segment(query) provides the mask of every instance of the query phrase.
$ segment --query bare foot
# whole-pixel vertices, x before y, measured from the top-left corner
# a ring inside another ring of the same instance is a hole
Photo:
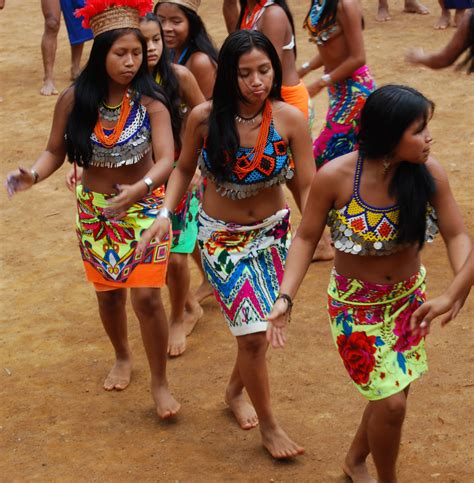
[[[456,27],[461,23],[466,11],[467,10],[462,9],[460,10],[456,10],[455,12],[453,26]]]
[[[199,304],[195,304],[197,305],[190,311],[185,311],[184,317],[184,321],[185,335],[188,336],[191,334],[196,324],[202,317],[204,312],[202,308]]]
[[[110,371],[104,382],[103,386],[106,391],[110,391],[114,390],[121,391],[125,389],[129,384],[131,379],[132,367],[132,363],[131,359],[118,360],[118,358]]]
[[[172,357],[176,357],[181,355],[185,352],[186,346],[186,336],[184,324],[181,320],[181,322],[175,322],[170,324],[169,331],[168,346],[167,353]]]
[[[179,411],[181,407],[180,403],[178,403],[169,391],[167,384],[152,384],[151,389],[154,402],[155,402],[157,415],[162,419],[167,419],[172,417],[176,415]]]
[[[203,281],[199,287],[197,289],[194,294],[195,297],[198,303],[200,303],[205,299],[213,294],[213,290],[208,281]]]
[[[40,90],[40,94],[46,96],[56,95],[59,93],[58,92],[54,85],[52,81],[44,81],[44,83],[41,89]]]
[[[388,8],[387,8],[383,6],[379,6],[378,9],[376,16],[376,20],[380,22],[385,22],[390,20],[391,19],[390,14]]]
[[[405,0],[405,3],[404,12],[409,13],[414,13],[418,14],[425,15],[430,13],[428,8],[422,4],[417,0]]]
[[[247,430],[254,428],[258,425],[258,418],[254,408],[249,402],[247,402],[242,392],[235,396],[231,396],[227,390],[226,392],[225,401],[229,407],[236,419],[239,425],[242,429]]]
[[[376,483],[376,479],[372,478],[369,473],[365,462],[357,464],[353,462],[349,462],[347,456],[342,468],[346,476],[354,483]]]
[[[304,453],[304,449],[289,438],[289,436],[285,433],[281,427],[277,426],[276,427],[265,429],[261,427],[262,441],[263,446],[268,450],[273,458],[280,459],[291,458],[300,455]]]
[[[439,18],[433,27],[437,30],[444,30],[448,28],[450,24],[450,14],[449,10],[445,10],[443,9]]]

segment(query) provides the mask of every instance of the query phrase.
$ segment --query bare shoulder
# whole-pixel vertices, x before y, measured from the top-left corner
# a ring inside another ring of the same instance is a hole
[[[306,122],[303,113],[299,109],[294,106],[282,101],[274,100],[272,103],[272,108],[274,117],[280,122],[286,123],[297,123]]]
[[[318,169],[318,174],[323,179],[336,181],[340,183],[347,179],[353,180],[355,173],[356,165],[358,157],[358,152],[355,151],[336,158],[330,161]]]
[[[197,71],[201,71],[209,69],[216,69],[216,66],[210,57],[206,54],[202,52],[194,52],[191,56],[186,66],[191,70],[191,72]]]
[[[149,114],[154,114],[152,113],[158,112],[167,111],[167,109],[165,105],[160,101],[151,97],[146,95],[142,95],[140,101],[141,103],[146,109]]]
[[[433,177],[436,183],[442,182],[446,182],[448,178],[447,179],[447,174],[445,170],[439,161],[430,155],[426,162],[426,166],[428,170]]]
[[[362,16],[362,11],[361,6],[359,0],[339,0],[337,8],[337,15],[344,15],[350,17],[355,14],[359,14],[358,17]]]
[[[72,85],[63,90],[59,95],[56,103],[58,106],[65,107],[70,106],[72,109],[72,107],[74,103],[74,96],[75,90],[73,85]]]
[[[281,27],[282,22],[287,23],[287,16],[285,12],[281,6],[276,4],[272,4],[266,9],[264,14],[262,18],[262,24],[270,24],[274,25],[277,24]]]
[[[192,75],[192,74],[188,68],[184,66],[177,64],[172,64],[172,67],[175,74],[177,78],[179,83],[186,82]]]
[[[211,112],[212,106],[212,101],[207,101],[198,105],[192,109],[189,115],[187,124],[195,129],[202,129],[207,130],[207,122],[209,118]]]

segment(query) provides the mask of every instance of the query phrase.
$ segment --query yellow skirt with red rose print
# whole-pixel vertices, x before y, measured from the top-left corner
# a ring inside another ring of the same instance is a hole
[[[388,397],[401,391],[428,370],[423,338],[412,333],[410,329],[410,316],[425,300],[425,268],[421,267],[419,272],[404,281],[393,284],[376,284],[339,275],[333,268],[328,289],[328,311],[333,338],[346,369],[354,384],[363,396],[370,400],[378,400]]]
[[[77,207],[76,230],[87,279],[94,284],[95,290],[99,292],[113,290],[120,288],[133,288],[142,287],[159,288],[165,284],[170,247],[170,234],[161,241],[152,240],[143,253],[137,257],[136,247],[143,231],[150,227],[163,203],[164,195],[164,187],[160,187],[131,206],[122,219],[109,218],[104,214],[104,210],[113,196],[90,191],[79,184],[76,189]]]

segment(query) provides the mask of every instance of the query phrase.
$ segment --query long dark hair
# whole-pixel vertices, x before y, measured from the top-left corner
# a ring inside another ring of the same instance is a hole
[[[102,33],[95,38],[87,64],[77,79],[74,84],[74,105],[67,122],[66,129],[67,153],[69,161],[87,168],[91,160],[92,152],[90,137],[98,118],[98,108],[101,102],[106,98],[108,91],[108,75],[106,69],[106,58],[109,51],[115,41],[124,35],[131,33],[135,35],[142,45],[143,59],[141,66],[131,82],[130,87],[136,94],[136,102],[140,101],[141,95],[145,95],[162,102],[169,110],[169,102],[161,87],[154,82],[147,68],[146,42],[139,29],[117,29]]]
[[[184,6],[171,2],[182,11],[186,17],[189,23],[189,31],[188,40],[187,40],[189,49],[186,61],[193,52],[202,52],[210,57],[215,62],[217,62],[218,56],[218,51],[210,37],[200,16],[192,10]],[[154,8],[154,13],[156,16],[160,4],[165,2],[158,2]]]
[[[234,156],[240,144],[240,139],[235,124],[234,116],[237,112],[237,101],[246,102],[238,86],[238,66],[240,57],[255,48],[263,52],[268,56],[274,72],[274,81],[269,95],[270,99],[281,100],[282,73],[279,57],[273,45],[265,35],[257,31],[243,30],[238,30],[229,35],[222,46],[219,54],[216,80],[213,91],[211,112],[209,118],[209,127],[206,147],[212,171],[217,179],[224,179],[232,171],[234,163]]]
[[[163,88],[169,100],[173,131],[176,147],[181,148],[181,142],[180,135],[176,135],[181,132],[182,120],[182,115],[180,109],[181,100],[180,95],[179,83],[171,63],[169,52],[164,41],[164,35],[161,23],[156,15],[148,12],[145,16],[140,18],[140,24],[144,22],[155,22],[159,28],[162,41],[162,53],[159,60],[153,69],[152,73],[153,79],[160,79],[159,85]]]
[[[337,11],[339,0],[326,0],[324,3],[323,9],[319,18],[318,23],[321,27],[320,30],[325,29],[329,27],[336,22]],[[313,5],[315,0],[310,0],[310,6],[304,21],[305,26],[309,16]],[[362,29],[364,29],[365,23],[363,15],[362,14],[361,23]]]
[[[291,26],[293,37],[296,39],[295,29],[294,24],[294,20],[292,14],[286,1],[284,0],[274,0],[273,4],[280,6],[284,11],[286,15]],[[247,5],[247,0],[239,0],[240,4],[240,13],[236,27],[238,29],[240,29],[244,15],[244,12]],[[296,58],[297,54],[296,43],[293,49]],[[266,0],[258,0],[258,4],[263,2]]]
[[[379,159],[392,156],[408,127],[418,120],[422,119],[426,126],[434,110],[434,103],[413,88],[401,85],[386,85],[374,91],[368,98],[362,111],[359,138],[361,156],[373,159]],[[433,178],[425,164],[416,164],[405,161],[401,161],[397,166],[389,186],[389,192],[396,200],[399,207],[399,229],[397,243],[418,243],[421,249],[425,240],[427,204],[435,192],[436,186]]]
[[[461,68],[467,67],[467,73],[470,74],[474,72],[474,10],[471,11],[466,13],[466,14],[470,15],[468,29],[468,36],[466,40],[466,45],[469,49],[464,59],[458,64],[458,69],[463,69]]]
[[[318,23],[320,24],[322,28],[326,28],[335,23],[336,21],[336,17],[339,0],[325,0],[323,10],[320,15]],[[304,23],[305,25],[310,14],[312,7],[314,3],[314,0],[310,0],[310,6],[307,14]]]

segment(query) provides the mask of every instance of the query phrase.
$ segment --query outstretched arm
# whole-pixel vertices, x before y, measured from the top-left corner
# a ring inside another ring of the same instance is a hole
[[[199,149],[202,147],[204,136],[203,138],[204,121],[208,114],[209,106],[209,102],[199,106],[191,111],[186,128],[183,141],[183,147],[176,167],[173,171],[168,181],[164,203],[164,207],[170,212],[173,212],[186,192],[196,170]],[[162,217],[158,217],[151,227],[144,232],[137,248],[137,252],[140,253],[146,248],[151,239],[156,238],[160,239],[168,232],[169,224],[169,220]]]
[[[446,246],[451,266],[456,277],[454,281],[454,293],[458,293],[459,284],[464,285],[469,275],[460,273],[465,270],[469,271],[468,257],[472,254],[472,244],[460,212],[451,191],[446,173],[439,163],[431,157],[426,165],[435,180],[436,186],[436,192],[431,202],[436,211],[440,230]],[[461,288],[462,303],[442,299],[432,303],[423,304],[412,316],[411,322],[415,330],[423,334],[428,334],[430,321],[439,313],[449,311],[448,317],[443,320],[444,324],[453,318],[458,312],[468,293]],[[452,289],[451,286],[447,294],[449,298]],[[459,276],[460,280],[455,281]]]
[[[419,331],[422,336],[428,331],[429,325],[433,319],[440,316],[439,322],[443,326],[456,317],[468,296],[474,281],[474,250],[471,250],[470,255],[461,269],[457,274],[450,285],[444,293],[437,297],[424,303],[413,314],[411,318],[411,325],[413,330]]]
[[[236,30],[238,20],[239,16],[239,6],[237,0],[223,0],[223,14],[227,30],[229,34]]]
[[[301,112],[293,107],[287,106],[288,115],[285,123],[290,126],[289,137],[289,144],[295,167],[295,173],[293,178],[287,182],[288,187],[290,190],[300,211],[303,212],[308,199],[309,194],[313,177],[316,171],[312,149],[312,142],[307,122]]]
[[[60,94],[56,103],[49,139],[45,151],[38,158],[31,168],[26,168],[20,167],[16,170],[9,173],[5,184],[9,197],[12,197],[16,192],[27,190],[33,185],[47,178],[63,164],[66,154],[66,143],[64,139],[68,117],[72,109],[74,96],[74,92],[72,88],[68,88]]]
[[[317,172],[313,178],[307,204],[304,209],[302,220],[290,247],[285,265],[284,277],[279,292],[287,295],[293,300],[311,262],[312,257],[317,244],[324,230],[328,213],[333,204],[335,197],[334,191],[335,187],[334,176],[325,169]],[[268,317],[267,339],[274,348],[283,347],[286,339],[285,334],[289,309],[288,302],[280,297],[275,303]]]
[[[456,60],[469,46],[469,24],[471,17],[474,13],[469,13],[471,14],[464,15],[460,25],[458,27],[448,44],[441,50],[437,52],[429,54],[424,52],[423,48],[412,48],[407,52],[405,58],[408,63],[424,65],[433,69],[439,69],[447,67],[453,64]]]

